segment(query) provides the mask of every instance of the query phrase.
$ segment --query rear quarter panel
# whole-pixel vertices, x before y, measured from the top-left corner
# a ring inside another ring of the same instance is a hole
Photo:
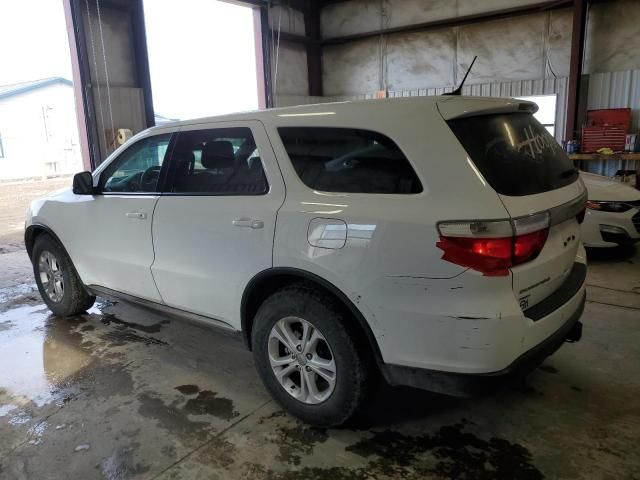
[[[362,312],[377,339],[385,362],[423,364],[424,357],[413,362],[402,357],[394,331],[403,330],[403,337],[410,337],[416,324],[422,324],[415,332],[423,331],[424,323],[434,321],[434,333],[445,312],[451,314],[468,312],[459,289],[449,287],[467,269],[441,260],[442,251],[435,246],[439,238],[436,226],[438,220],[504,218],[508,215],[496,194],[472,166],[465,153],[434,107],[401,102],[384,110],[373,108],[368,112],[332,114],[321,116],[276,119],[265,124],[287,185],[287,197],[278,214],[274,247],[274,267],[293,267],[319,275],[342,291]],[[422,183],[423,192],[411,195],[353,194],[314,191],[302,183],[292,166],[277,131],[278,126],[302,126],[360,128],[379,132],[393,139],[410,161]],[[308,242],[309,223],[316,218],[343,220],[348,226],[347,241],[343,248],[336,249],[313,247]],[[423,353],[431,343],[433,355],[437,355],[437,337],[426,339],[422,335],[417,341]],[[511,294],[511,279],[504,277],[495,283]],[[479,315],[499,316],[494,306],[487,305],[487,309]]]

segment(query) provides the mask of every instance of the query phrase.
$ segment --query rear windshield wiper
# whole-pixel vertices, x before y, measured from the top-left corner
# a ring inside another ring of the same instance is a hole
[[[560,177],[563,178],[567,178],[572,176],[576,174],[578,174],[579,170],[576,168],[571,168],[560,173]]]

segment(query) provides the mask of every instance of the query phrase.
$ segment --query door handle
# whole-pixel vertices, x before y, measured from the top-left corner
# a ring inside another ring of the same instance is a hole
[[[232,221],[233,226],[242,227],[256,229],[260,229],[264,227],[264,222],[261,220],[256,220],[248,218],[237,218]]]
[[[144,212],[128,212],[124,214],[127,218],[131,218],[143,220],[147,218],[147,214]]]

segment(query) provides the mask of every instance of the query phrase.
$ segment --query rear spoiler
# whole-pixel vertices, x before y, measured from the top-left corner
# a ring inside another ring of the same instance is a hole
[[[437,107],[441,115],[445,120],[449,120],[459,118],[493,114],[525,112],[533,114],[538,111],[538,106],[534,103],[529,101],[514,99],[510,99],[478,97],[467,97],[456,96],[444,98],[437,102]]]

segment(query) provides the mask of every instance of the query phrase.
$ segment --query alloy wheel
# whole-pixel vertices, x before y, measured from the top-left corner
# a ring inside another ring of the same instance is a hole
[[[323,334],[310,322],[298,317],[286,317],[277,321],[273,326],[270,332],[268,342],[268,354],[271,367],[276,378],[282,387],[293,397],[306,404],[318,404],[328,399],[335,389],[337,372],[335,360],[329,344]]]
[[[63,272],[60,263],[54,254],[46,250],[39,255],[38,268],[40,279],[43,289],[50,300],[57,303],[62,300],[64,293],[64,289]]]

